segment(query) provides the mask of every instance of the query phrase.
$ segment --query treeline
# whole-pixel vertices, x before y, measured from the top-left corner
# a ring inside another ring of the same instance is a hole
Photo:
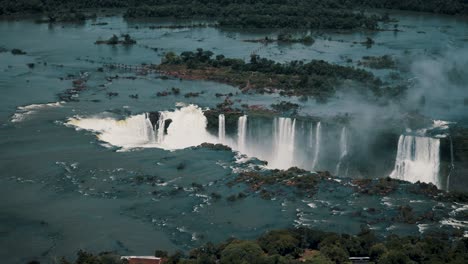
[[[414,11],[447,14],[467,14],[468,10],[468,1],[464,0],[399,0],[343,0],[342,2],[354,3],[355,4],[364,7],[393,9]]]
[[[81,1],[75,0],[6,0],[0,0],[0,15],[23,14],[31,14],[48,13],[60,11],[71,10],[86,8],[120,8],[129,7],[129,3],[132,1],[118,0],[85,0]]]
[[[159,16],[190,17],[199,16],[221,18],[223,23],[240,25],[241,19],[234,16],[240,15],[244,18],[254,19],[256,23],[267,24],[276,24],[279,28],[283,23],[288,25],[296,23],[289,20],[294,19],[314,25],[316,19],[321,20],[324,28],[332,22],[326,21],[326,14],[338,16],[330,19],[338,19],[341,26],[346,26],[341,20],[351,21],[356,25],[360,23],[373,23],[374,18],[360,15],[347,10],[355,10],[365,8],[384,8],[450,14],[467,14],[468,4],[466,0],[354,0],[261,0],[257,1],[249,0],[172,0],[85,0],[81,1],[73,0],[0,0],[0,15],[19,13],[36,13],[51,12],[58,9],[81,8],[128,8],[127,16]],[[263,23],[259,20],[266,18],[267,22]],[[250,16],[260,13],[255,19]]]
[[[169,52],[165,56],[161,64],[185,64],[192,68],[207,66],[218,67],[230,67],[234,70],[239,71],[249,71],[276,74],[295,75],[310,75],[325,76],[340,79],[346,79],[357,80],[363,82],[373,82],[380,83],[371,72],[360,69],[332,64],[322,60],[315,60],[305,63],[302,61],[293,61],[285,63],[280,63],[266,58],[262,58],[258,55],[251,55],[249,63],[239,59],[226,58],[224,55],[218,55],[214,57],[214,53],[210,51],[199,48],[195,52],[189,51],[182,52],[179,56]]]
[[[402,237],[391,235],[384,239],[379,239],[371,230],[364,228],[356,235],[340,234],[321,231],[303,227],[295,229],[279,230],[271,231],[254,240],[241,240],[232,238],[220,244],[208,243],[192,250],[188,254],[177,252],[171,255],[164,251],[156,250],[155,256],[163,258],[167,264],[193,264],[197,263],[212,264],[218,263],[223,264],[297,264],[301,263],[314,264],[351,263],[350,257],[369,258],[370,263],[384,264],[401,263],[465,263],[468,258],[468,238],[455,238],[438,234],[427,235],[423,237]],[[96,264],[119,264],[124,263],[118,258],[103,254],[96,256],[80,251],[75,264],[91,263]],[[72,263],[62,259],[62,264],[70,264]]]
[[[350,10],[332,8],[321,4],[314,5],[309,2],[300,2],[300,4],[285,4],[269,3],[269,1],[260,1],[253,3],[239,3],[219,4],[210,2],[206,3],[196,1],[185,4],[174,4],[147,6],[141,6],[129,8],[125,14],[126,17],[134,18],[141,17],[164,17],[187,18],[207,18],[216,19],[220,26],[238,27],[247,28],[296,28],[319,29],[353,29],[362,28],[374,30],[378,28],[378,22],[383,19],[376,15],[366,15],[360,12],[354,12]]]
[[[227,58],[223,55],[214,56],[213,52],[200,49],[194,52],[190,51],[182,52],[179,56],[172,52],[167,53],[163,59],[159,69],[166,71],[189,71],[193,74],[198,74],[199,79],[206,79],[215,81],[220,80],[232,85],[238,85],[244,83],[248,83],[253,89],[262,90],[267,87],[272,87],[277,89],[281,89],[284,95],[300,95],[313,96],[319,99],[326,99],[334,94],[341,84],[346,80],[357,82],[359,87],[363,87],[370,88],[372,92],[377,95],[383,91],[380,87],[383,83],[370,72],[352,67],[336,65],[322,60],[313,60],[309,62],[297,61],[293,61],[285,63],[279,63],[256,55],[252,55],[249,62],[239,59]],[[198,72],[206,72],[205,77]]]

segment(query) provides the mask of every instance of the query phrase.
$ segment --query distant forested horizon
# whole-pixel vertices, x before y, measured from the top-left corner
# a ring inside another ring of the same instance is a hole
[[[144,12],[141,10],[155,10],[169,11],[175,8],[184,9],[188,8],[193,10],[193,15],[208,13],[202,10],[227,11],[238,6],[246,7],[257,5],[273,5],[280,6],[284,8],[291,7],[300,7],[306,10],[327,9],[335,9],[342,10],[346,9],[359,10],[366,8],[378,8],[426,12],[455,15],[456,14],[468,15],[468,0],[257,0],[167,0],[82,0],[84,1],[73,0],[0,0],[0,15],[39,13],[44,13],[73,8],[128,8],[127,14],[132,14],[136,16],[142,16],[150,14],[152,12]],[[281,9],[270,15],[282,15]]]

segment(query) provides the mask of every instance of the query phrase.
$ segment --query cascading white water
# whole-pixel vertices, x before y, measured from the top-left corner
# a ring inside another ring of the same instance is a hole
[[[112,145],[128,149],[140,147],[149,148],[153,147],[172,150],[173,149],[180,149],[199,145],[205,142],[217,143],[218,139],[210,134],[206,128],[207,124],[207,120],[202,111],[198,106],[190,105],[172,112],[170,111],[160,112],[158,123],[157,135],[156,136],[148,116],[143,114],[132,116],[124,120],[117,120],[110,118],[101,118],[97,117],[89,118],[72,118],[66,123],[80,129],[84,129],[97,132],[99,139]],[[168,119],[173,120],[167,129],[167,134],[164,133],[165,124]]]
[[[346,127],[343,127],[341,131],[340,140],[340,154],[339,161],[336,167],[335,175],[339,175],[340,171],[340,169],[343,159],[347,156],[348,152],[347,133]]]
[[[245,153],[247,149],[246,145],[247,127],[247,115],[242,115],[244,116],[239,117],[238,122],[238,131],[237,135],[238,137],[237,144],[237,148],[239,152]]]
[[[154,131],[151,123],[145,114],[132,116],[124,120],[117,120],[110,118],[73,118],[68,121],[68,124],[79,128],[98,132],[98,138],[113,145],[125,148],[142,147],[149,143],[154,142]]]
[[[436,138],[424,137],[419,136],[401,135],[399,139],[395,167],[390,177],[407,181],[414,183],[418,181],[422,182],[435,184],[438,188],[441,188],[439,178],[440,154],[440,140]]]
[[[160,112],[159,114],[159,118],[157,126],[157,140],[156,138],[157,143],[161,144],[164,140],[165,128],[166,118],[164,112]]]
[[[321,136],[321,122],[318,122],[316,129],[316,133],[314,153],[314,156],[312,164],[312,169],[315,169],[317,165],[320,152]]]
[[[314,146],[315,142],[315,140],[313,132],[313,124],[310,125],[309,134],[309,147],[311,150]]]
[[[219,119],[218,124],[218,136],[219,142],[224,143],[225,141],[225,118],[224,114],[220,114],[218,118]]]
[[[154,129],[153,131],[153,126],[149,118],[149,115],[147,114],[145,114],[145,121],[147,128],[146,130],[147,134],[148,141],[153,142],[154,142],[156,138],[155,133]]]
[[[295,165],[295,132],[296,120],[291,120],[291,118],[285,118],[281,117],[279,118],[275,118],[274,123],[274,139],[273,146],[275,146],[272,161],[270,165],[276,168],[283,169],[287,169]]]

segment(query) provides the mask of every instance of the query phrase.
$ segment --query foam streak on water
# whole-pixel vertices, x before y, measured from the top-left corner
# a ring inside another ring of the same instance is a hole
[[[64,103],[65,102],[55,102],[55,103],[35,104],[33,104],[25,106],[20,106],[18,107],[16,112],[11,118],[11,122],[16,123],[24,121],[27,117],[33,114],[42,109],[49,108],[61,107]]]

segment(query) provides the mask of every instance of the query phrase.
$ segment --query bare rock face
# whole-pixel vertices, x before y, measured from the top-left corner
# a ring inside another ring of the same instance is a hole
[[[160,115],[160,113],[158,112],[149,112],[148,115],[148,117],[150,121],[153,126],[153,128],[156,128],[157,126]]]
[[[446,185],[450,191],[465,191],[467,190],[457,189],[461,186],[465,186],[461,183],[468,181],[468,128],[458,126],[450,127],[450,136],[447,137],[441,140],[441,154],[440,175],[447,179],[448,183]]]
[[[224,113],[225,117],[225,122],[226,132],[229,133],[235,131],[236,131],[237,127],[238,118],[243,115],[242,112],[238,111],[231,111],[213,110],[209,110],[204,112],[205,117],[206,117],[208,122],[207,127],[210,131],[212,131],[216,132],[218,128],[219,120],[219,115]]]

